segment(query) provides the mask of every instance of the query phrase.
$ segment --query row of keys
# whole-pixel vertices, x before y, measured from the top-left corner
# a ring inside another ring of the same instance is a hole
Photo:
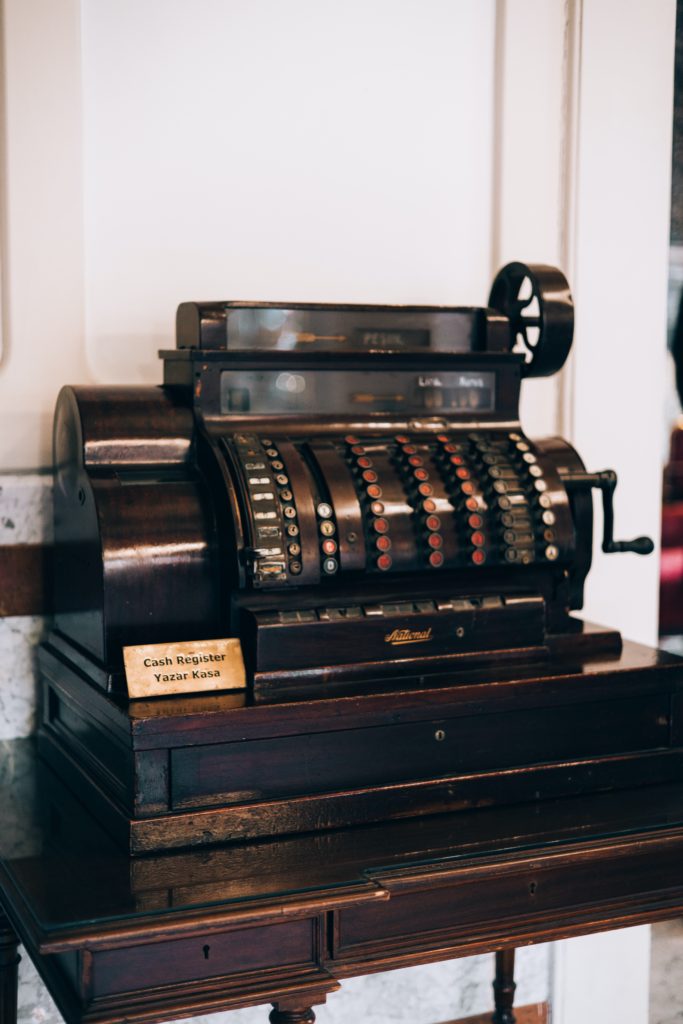
[[[325,575],[333,575],[339,570],[338,551],[338,546],[336,538],[337,528],[334,518],[333,508],[328,502],[320,501],[316,507],[316,512],[320,539],[321,561],[321,568]]]
[[[398,602],[385,602],[376,604],[356,605],[341,607],[327,607],[311,609],[292,609],[273,613],[275,619],[282,624],[303,623],[321,621],[338,621],[367,618],[372,619],[405,615],[468,612],[503,608],[506,603],[506,597],[499,595],[488,595],[479,597],[457,597]],[[520,597],[513,600],[519,603]]]
[[[370,549],[376,549],[375,566],[381,572],[389,571],[393,564],[391,553],[392,541],[390,534],[390,521],[385,515],[385,507],[382,501],[383,494],[379,477],[373,462],[366,449],[355,435],[347,435],[345,439],[348,459],[356,474],[364,504],[369,513],[366,519],[369,529],[368,541]]]
[[[283,522],[280,505],[277,496],[276,475],[284,469],[280,462],[279,468],[268,458],[264,444],[257,436],[249,434],[236,434],[234,440],[235,450],[241,465],[252,511],[254,534],[252,540],[252,570],[254,581],[257,585],[284,582],[286,578],[286,561],[284,549]]]
[[[415,499],[414,503],[417,508],[420,526],[419,534],[423,544],[427,564],[432,568],[439,568],[444,564],[442,522],[436,513],[437,505],[433,499],[434,487],[431,481],[428,465],[416,446],[404,435],[397,435],[395,439],[400,446],[399,450],[405,478]]]

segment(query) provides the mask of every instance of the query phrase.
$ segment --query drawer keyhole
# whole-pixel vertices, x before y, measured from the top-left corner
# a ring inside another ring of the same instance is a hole
[[[210,951],[210,946],[207,944],[203,946],[203,951],[204,959],[207,960],[209,959]]]
[[[536,894],[537,888],[537,883],[536,881],[532,881],[529,885],[529,892],[532,896]]]

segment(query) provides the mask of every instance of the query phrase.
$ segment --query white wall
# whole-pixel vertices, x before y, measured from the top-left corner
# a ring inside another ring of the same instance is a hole
[[[223,298],[439,303],[484,301],[490,273],[494,0],[429,0],[420,4],[357,0],[343,4],[306,0],[295,3],[200,0],[119,0],[114,4],[83,0],[83,62],[87,335],[87,361],[97,381],[159,380],[156,348],[171,343],[175,308],[182,299]]]

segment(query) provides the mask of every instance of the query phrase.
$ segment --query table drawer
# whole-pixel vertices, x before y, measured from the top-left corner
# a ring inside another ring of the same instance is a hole
[[[485,934],[512,928],[515,920],[544,919],[556,924],[560,918],[580,920],[591,913],[591,906],[599,908],[601,921],[609,918],[611,904],[616,917],[628,906],[650,908],[683,887],[683,843],[680,839],[656,845],[645,843],[640,851],[613,846],[587,856],[568,852],[549,857],[509,862],[498,870],[495,866],[443,869],[411,875],[378,873],[374,879],[390,893],[390,899],[382,905],[355,907],[339,911],[335,933],[335,956],[371,955],[374,948],[386,956],[387,948],[427,948],[475,940]]]

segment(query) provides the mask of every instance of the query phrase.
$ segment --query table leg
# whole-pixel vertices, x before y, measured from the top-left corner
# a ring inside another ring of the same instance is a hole
[[[20,959],[18,952],[18,940],[5,915],[0,910],[0,1024],[16,1024],[17,1014],[18,966]]]
[[[495,1012],[492,1017],[493,1024],[515,1024],[516,1019],[513,1010],[514,993],[516,988],[514,980],[514,971],[515,949],[496,951],[496,970],[495,979],[493,983]]]
[[[269,1016],[269,1021],[273,1024],[314,1024],[316,1018],[312,1007],[307,1007],[295,1008],[289,1007],[285,1008],[276,1003],[273,1008]]]

